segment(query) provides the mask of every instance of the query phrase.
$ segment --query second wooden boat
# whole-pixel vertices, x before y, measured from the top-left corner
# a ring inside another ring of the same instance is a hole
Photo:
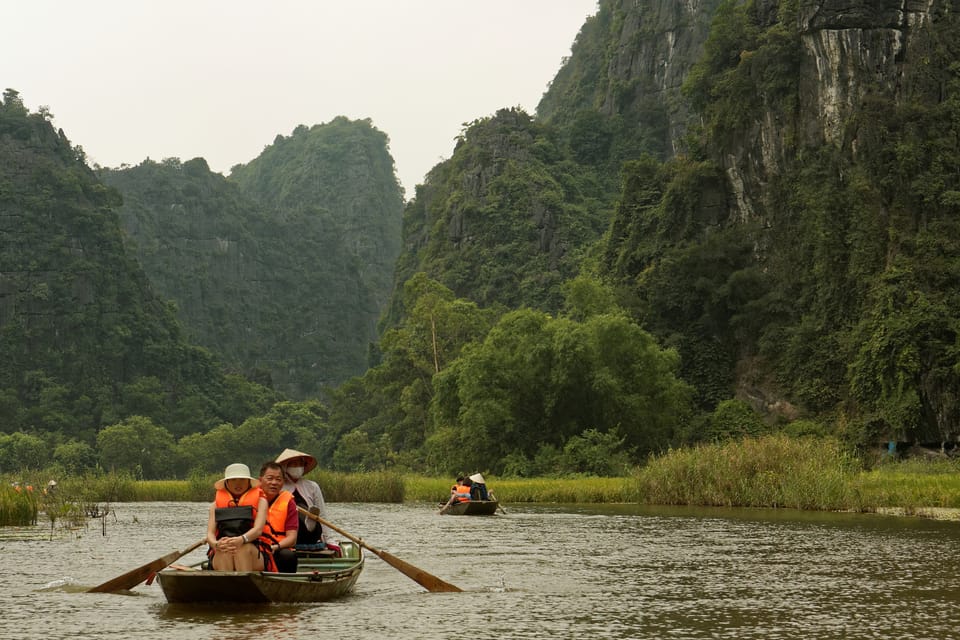
[[[468,502],[458,502],[444,507],[442,511],[443,515],[494,515],[498,508],[499,502],[495,500],[472,500]]]

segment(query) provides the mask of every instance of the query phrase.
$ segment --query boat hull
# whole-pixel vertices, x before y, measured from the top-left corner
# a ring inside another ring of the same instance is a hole
[[[499,505],[498,501],[491,501],[493,500],[483,501],[472,500],[468,502],[459,502],[445,508],[443,514],[448,515],[495,515]]]
[[[342,597],[352,590],[362,570],[364,561],[362,551],[353,544],[345,544],[342,548],[345,558],[303,558],[299,560],[297,573],[247,572],[232,572],[205,570],[197,568],[187,570],[167,569],[158,573],[157,577],[167,601],[173,603],[275,603],[320,602]]]

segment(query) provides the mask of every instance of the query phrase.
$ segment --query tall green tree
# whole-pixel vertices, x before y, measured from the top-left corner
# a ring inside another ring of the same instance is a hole
[[[456,298],[451,290],[419,272],[404,285],[403,307],[406,311],[401,325],[386,331],[380,345],[383,360],[361,377],[347,383],[336,390],[331,399],[331,421],[342,436],[358,430],[368,437],[364,446],[380,447],[377,455],[384,459],[392,459],[398,451],[417,451],[424,443],[429,423],[429,406],[434,393],[434,377],[456,361],[465,345],[482,338],[489,329],[499,311],[495,309],[481,309],[473,302]],[[360,443],[360,436],[353,435],[352,442]]]
[[[650,335],[622,314],[602,314],[577,322],[527,309],[506,313],[481,343],[466,346],[459,360],[437,377],[433,404],[435,432],[427,444],[450,456],[449,440],[453,439],[461,452],[447,463],[446,471],[460,467],[502,470],[503,461],[516,451],[531,457],[545,444],[562,448],[569,439],[591,429],[604,433],[615,431],[623,436],[625,447],[642,456],[669,446],[681,424],[690,416],[691,388],[677,378],[678,357],[675,352],[662,350]]]
[[[159,479],[171,477],[175,468],[175,443],[172,435],[164,428],[154,424],[150,419],[142,416],[132,416],[119,423],[106,427],[98,433],[97,439],[101,468],[127,472],[140,479]]]

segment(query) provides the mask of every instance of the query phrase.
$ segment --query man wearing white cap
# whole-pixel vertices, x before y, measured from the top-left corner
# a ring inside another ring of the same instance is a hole
[[[291,492],[297,505],[322,518],[326,518],[325,504],[322,492],[318,484],[302,477],[317,466],[316,458],[311,455],[291,449],[286,449],[275,459],[284,470],[284,490]],[[339,546],[332,540],[332,530],[299,513],[299,531],[296,546],[316,544],[321,542],[336,550]]]

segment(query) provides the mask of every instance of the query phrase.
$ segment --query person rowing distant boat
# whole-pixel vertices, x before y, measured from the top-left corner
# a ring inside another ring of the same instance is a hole
[[[492,497],[492,492],[488,491],[484,477],[479,473],[469,476],[471,497],[474,500],[480,500],[484,501],[489,500],[495,500],[495,497]]]

